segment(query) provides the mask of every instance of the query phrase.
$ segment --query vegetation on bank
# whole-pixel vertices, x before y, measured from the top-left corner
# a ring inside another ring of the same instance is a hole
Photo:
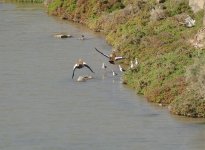
[[[204,91],[205,83],[205,50],[195,48],[190,44],[190,40],[202,26],[203,11],[194,14],[188,4],[188,0],[167,0],[163,3],[157,3],[156,0],[93,0],[53,0],[48,6],[48,13],[59,16],[63,18],[84,24],[95,31],[104,33],[108,42],[118,49],[120,54],[129,58],[123,62],[124,66],[128,66],[130,61],[135,59],[137,57],[139,61],[139,66],[132,70],[128,69],[124,75],[124,82],[135,89],[139,94],[143,94],[149,101],[169,106],[169,110],[173,113],[186,116],[195,117],[205,117],[205,95]],[[186,28],[183,22],[187,14],[196,20],[196,25],[191,28]]]

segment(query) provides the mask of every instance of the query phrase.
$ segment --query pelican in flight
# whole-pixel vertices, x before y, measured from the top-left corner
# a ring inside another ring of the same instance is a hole
[[[76,69],[80,69],[84,67],[86,67],[93,73],[94,73],[92,69],[91,70],[90,66],[87,65],[86,62],[85,62],[81,59],[79,59],[77,63],[74,65],[73,69],[72,80],[74,76],[74,74]]]
[[[114,64],[115,64],[115,61],[119,60],[124,59],[124,58],[120,56],[116,56],[115,52],[113,52],[109,55],[107,55],[103,53],[96,48],[94,49],[101,54],[109,59],[109,63]]]

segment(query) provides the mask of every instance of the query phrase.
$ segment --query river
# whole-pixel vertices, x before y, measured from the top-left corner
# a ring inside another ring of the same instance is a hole
[[[201,119],[192,119],[174,116],[170,115],[167,109],[148,103],[142,96],[137,96],[135,92],[121,84],[121,74],[118,70],[117,66],[108,66],[115,70],[119,75],[113,76],[109,70],[106,71],[101,69],[102,62],[106,62],[106,59],[94,50],[94,46],[109,54],[111,48],[105,41],[103,36],[92,32],[82,26],[67,22],[54,17],[48,16],[43,7],[38,5],[30,4],[22,4],[6,3],[0,0],[0,150],[205,150],[205,120]],[[78,58],[83,58],[91,67],[96,72],[93,74],[86,68],[76,70],[74,78],[72,80],[72,72],[73,66]],[[52,36],[58,32],[67,32],[75,37],[68,39],[57,39]],[[95,78],[85,82],[76,82],[77,76],[86,74],[91,75]],[[83,33],[88,39],[83,41],[78,39]]]

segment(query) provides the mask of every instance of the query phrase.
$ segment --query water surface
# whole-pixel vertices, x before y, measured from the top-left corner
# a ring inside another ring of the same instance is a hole
[[[95,51],[94,46],[109,54],[111,47],[107,45],[103,37],[92,32],[79,25],[72,24],[47,15],[42,6],[5,3],[0,0],[0,111],[0,149],[3,150],[177,150],[205,150],[205,121],[172,116],[165,109],[148,104],[142,97],[136,95],[134,91],[123,86],[120,79],[121,75],[116,66],[108,66],[117,71],[118,76],[113,77],[110,71],[106,72],[100,68],[102,63],[108,61]],[[75,79],[72,81],[72,69],[75,62],[81,56],[92,68],[97,73],[93,74],[87,69],[76,70]],[[74,38],[62,40],[52,37],[57,32],[66,32],[73,35]],[[81,83],[75,81],[78,76],[87,74],[94,76],[94,79]],[[89,40],[80,41],[77,38],[84,34]]]

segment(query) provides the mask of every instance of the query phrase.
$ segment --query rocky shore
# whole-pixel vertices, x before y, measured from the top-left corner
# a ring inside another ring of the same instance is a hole
[[[62,19],[74,21],[83,24],[97,32],[101,32],[106,35],[106,39],[108,43],[112,44],[114,48],[118,50],[118,53],[129,59],[124,60],[122,65],[126,67],[130,66],[130,61],[138,58],[139,65],[136,68],[127,70],[124,74],[124,83],[135,89],[138,94],[143,94],[150,102],[159,103],[159,105],[168,107],[171,113],[191,117],[205,117],[205,49],[205,30],[203,27],[204,9],[203,11],[204,0],[68,0],[64,1],[60,0],[47,0],[43,2],[48,8],[48,13],[62,18]]]

